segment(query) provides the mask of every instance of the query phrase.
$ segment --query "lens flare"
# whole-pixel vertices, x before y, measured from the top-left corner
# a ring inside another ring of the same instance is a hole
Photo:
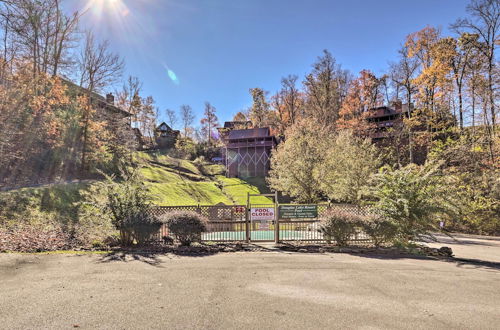
[[[165,63],[162,63],[164,67],[167,71],[167,74],[170,79],[174,84],[179,85],[180,83],[180,82],[177,76],[174,71],[169,68]]]
[[[125,49],[143,63],[148,63],[156,69],[158,65],[162,65],[166,71],[168,79],[177,86],[181,83],[176,73],[163,62],[165,55],[159,46],[158,41],[164,39],[169,32],[159,28],[164,22],[155,21],[153,12],[159,8],[160,4],[165,5],[166,1],[162,0],[79,0],[78,11],[84,11],[83,19],[97,34],[101,38],[117,41],[113,43],[117,49]]]

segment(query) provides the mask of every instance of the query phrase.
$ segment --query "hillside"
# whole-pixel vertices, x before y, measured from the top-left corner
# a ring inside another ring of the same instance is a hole
[[[217,165],[206,162],[184,160],[175,158],[156,152],[149,153],[141,152],[137,154],[142,163],[141,172],[156,199],[156,203],[160,205],[195,205],[200,204],[204,205],[221,203],[228,204],[246,204],[247,198],[247,193],[258,193],[267,191],[264,179],[253,178],[246,181],[236,178],[225,178],[223,165]],[[251,200],[255,203],[267,203],[272,202],[267,198],[259,197]]]
[[[153,153],[139,152],[137,157],[141,164],[141,172],[144,177],[146,184],[155,198],[154,203],[158,205],[170,206],[187,205],[213,205],[218,203],[244,205],[247,199],[247,193],[259,193],[267,190],[264,179],[253,179],[246,181],[235,178],[227,178],[223,175],[224,171],[223,166],[202,162],[195,162],[175,158],[159,153]],[[81,192],[87,190],[92,181],[44,185],[35,187],[18,189],[0,193],[0,223],[29,222],[41,222],[54,221],[61,224],[70,224],[77,220],[78,204],[81,200]],[[259,197],[251,200],[255,203],[268,203],[272,201],[267,198]]]

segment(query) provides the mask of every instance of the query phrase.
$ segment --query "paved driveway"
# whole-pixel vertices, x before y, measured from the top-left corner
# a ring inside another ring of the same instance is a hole
[[[390,259],[342,254],[306,254],[271,252],[257,253],[237,253],[198,257],[127,255],[0,255],[0,328],[11,329],[41,328],[124,329],[140,328],[147,329],[315,329],[385,329],[389,328],[426,329],[498,329],[500,322],[500,263],[471,261],[452,262],[418,259]]]

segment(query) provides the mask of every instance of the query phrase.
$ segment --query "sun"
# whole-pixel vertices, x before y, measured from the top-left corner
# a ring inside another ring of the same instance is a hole
[[[123,17],[128,15],[129,11],[126,5],[123,0],[87,0],[84,10],[86,12],[90,12],[94,18],[99,19],[105,16],[109,18],[109,16],[114,16]]]

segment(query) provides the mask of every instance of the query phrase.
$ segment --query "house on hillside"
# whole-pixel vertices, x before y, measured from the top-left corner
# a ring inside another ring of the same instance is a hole
[[[390,137],[394,134],[392,129],[400,128],[403,124],[403,118],[409,116],[410,107],[406,104],[402,104],[398,102],[395,102],[392,107],[386,106],[382,106],[370,109],[367,118],[368,122],[372,123],[374,127],[372,132],[369,135],[374,142],[380,141]]]
[[[98,111],[98,115],[107,117],[112,116],[116,118],[121,118],[130,117],[131,113],[119,107],[115,103],[115,98],[113,94],[109,93],[103,96],[95,92],[90,92],[90,98],[92,103]],[[84,95],[89,94],[89,90],[78,85],[74,83],[67,79],[61,78],[63,82],[68,88],[69,93],[75,96],[80,96]]]
[[[271,153],[277,144],[275,136],[271,135],[268,127],[263,128],[233,129],[228,130],[227,134],[222,139],[223,146],[222,151],[223,158],[226,169],[226,176],[243,178],[250,177],[263,177],[267,176],[270,166],[270,161]]]
[[[164,121],[155,129],[155,138],[156,144],[159,149],[166,149],[174,147],[178,138],[180,135],[180,131],[174,130],[168,125]]]
[[[220,139],[223,140],[226,138],[230,131],[237,129],[249,129],[253,127],[253,125],[251,121],[226,121],[223,127],[216,128],[218,129]]]

